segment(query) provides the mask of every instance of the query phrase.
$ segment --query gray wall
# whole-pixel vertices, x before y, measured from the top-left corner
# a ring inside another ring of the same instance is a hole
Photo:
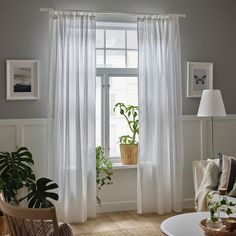
[[[48,19],[47,14],[39,11],[40,7],[51,7],[59,9],[84,9],[98,11],[108,11],[135,12],[146,13],[150,12],[163,13],[183,13],[187,15],[187,18],[181,20],[180,28],[181,32],[182,62],[183,92],[183,114],[196,114],[199,103],[199,98],[186,98],[186,61],[208,61],[214,63],[214,88],[221,89],[227,112],[236,114],[236,94],[235,90],[236,86],[235,76],[236,60],[236,0],[98,0],[4,0],[0,0],[0,118],[45,118],[47,109],[47,83],[48,61]],[[36,59],[40,60],[40,100],[36,101],[6,101],[5,63],[6,59]]]

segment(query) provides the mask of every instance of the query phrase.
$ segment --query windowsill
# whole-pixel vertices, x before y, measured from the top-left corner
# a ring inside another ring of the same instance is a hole
[[[137,167],[137,165],[125,165],[119,162],[117,163],[115,163],[113,161],[112,166],[113,164],[113,169],[136,169]]]

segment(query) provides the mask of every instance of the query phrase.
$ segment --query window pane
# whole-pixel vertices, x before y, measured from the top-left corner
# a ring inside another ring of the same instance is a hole
[[[113,109],[116,103],[121,102],[125,104],[134,105],[138,105],[138,96],[137,81],[137,77],[111,77],[109,78],[110,84],[110,95],[109,93],[110,99],[110,157],[116,157],[120,156],[119,145],[118,141],[120,136],[128,134],[131,135],[131,131],[129,130],[127,122],[124,117],[119,114],[118,110],[114,113]]]
[[[125,46],[125,31],[123,30],[106,30],[106,48],[123,48],[124,50]]]
[[[102,105],[101,91],[102,85],[101,87],[102,82],[102,78],[101,76],[97,76],[96,79],[96,146],[101,146],[101,103]]]
[[[96,50],[96,67],[104,67],[104,50]]]
[[[135,30],[128,30],[127,33],[127,48],[130,49],[136,49],[138,48],[137,41],[137,31]]]
[[[125,68],[125,51],[123,50],[106,50],[106,67],[117,68]]]
[[[96,48],[104,48],[104,30],[99,30],[101,29],[97,30],[96,31]]]
[[[138,52],[136,51],[127,51],[127,67],[130,68],[137,68],[138,66]]]

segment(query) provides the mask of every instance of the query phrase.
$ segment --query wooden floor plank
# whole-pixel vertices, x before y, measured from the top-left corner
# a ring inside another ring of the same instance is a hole
[[[77,224],[71,224],[73,229],[74,234],[96,233],[100,232],[113,231],[123,229],[130,229],[134,228],[143,227],[160,226],[161,222],[170,217],[177,214],[178,213],[170,213],[162,215],[154,214],[139,214],[135,211],[128,211],[124,212],[104,213],[97,214],[97,217],[92,219],[87,220],[85,223]],[[188,209],[183,212],[190,212],[195,211],[192,209]]]

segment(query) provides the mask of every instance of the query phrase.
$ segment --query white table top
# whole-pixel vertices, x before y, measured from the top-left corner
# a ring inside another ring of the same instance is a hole
[[[203,219],[207,218],[211,215],[210,214],[209,212],[195,212],[191,213],[187,213],[174,216],[169,218],[162,222],[161,227],[162,232],[168,236],[190,236],[188,235],[195,236],[205,236],[204,232],[199,225],[199,222]]]

